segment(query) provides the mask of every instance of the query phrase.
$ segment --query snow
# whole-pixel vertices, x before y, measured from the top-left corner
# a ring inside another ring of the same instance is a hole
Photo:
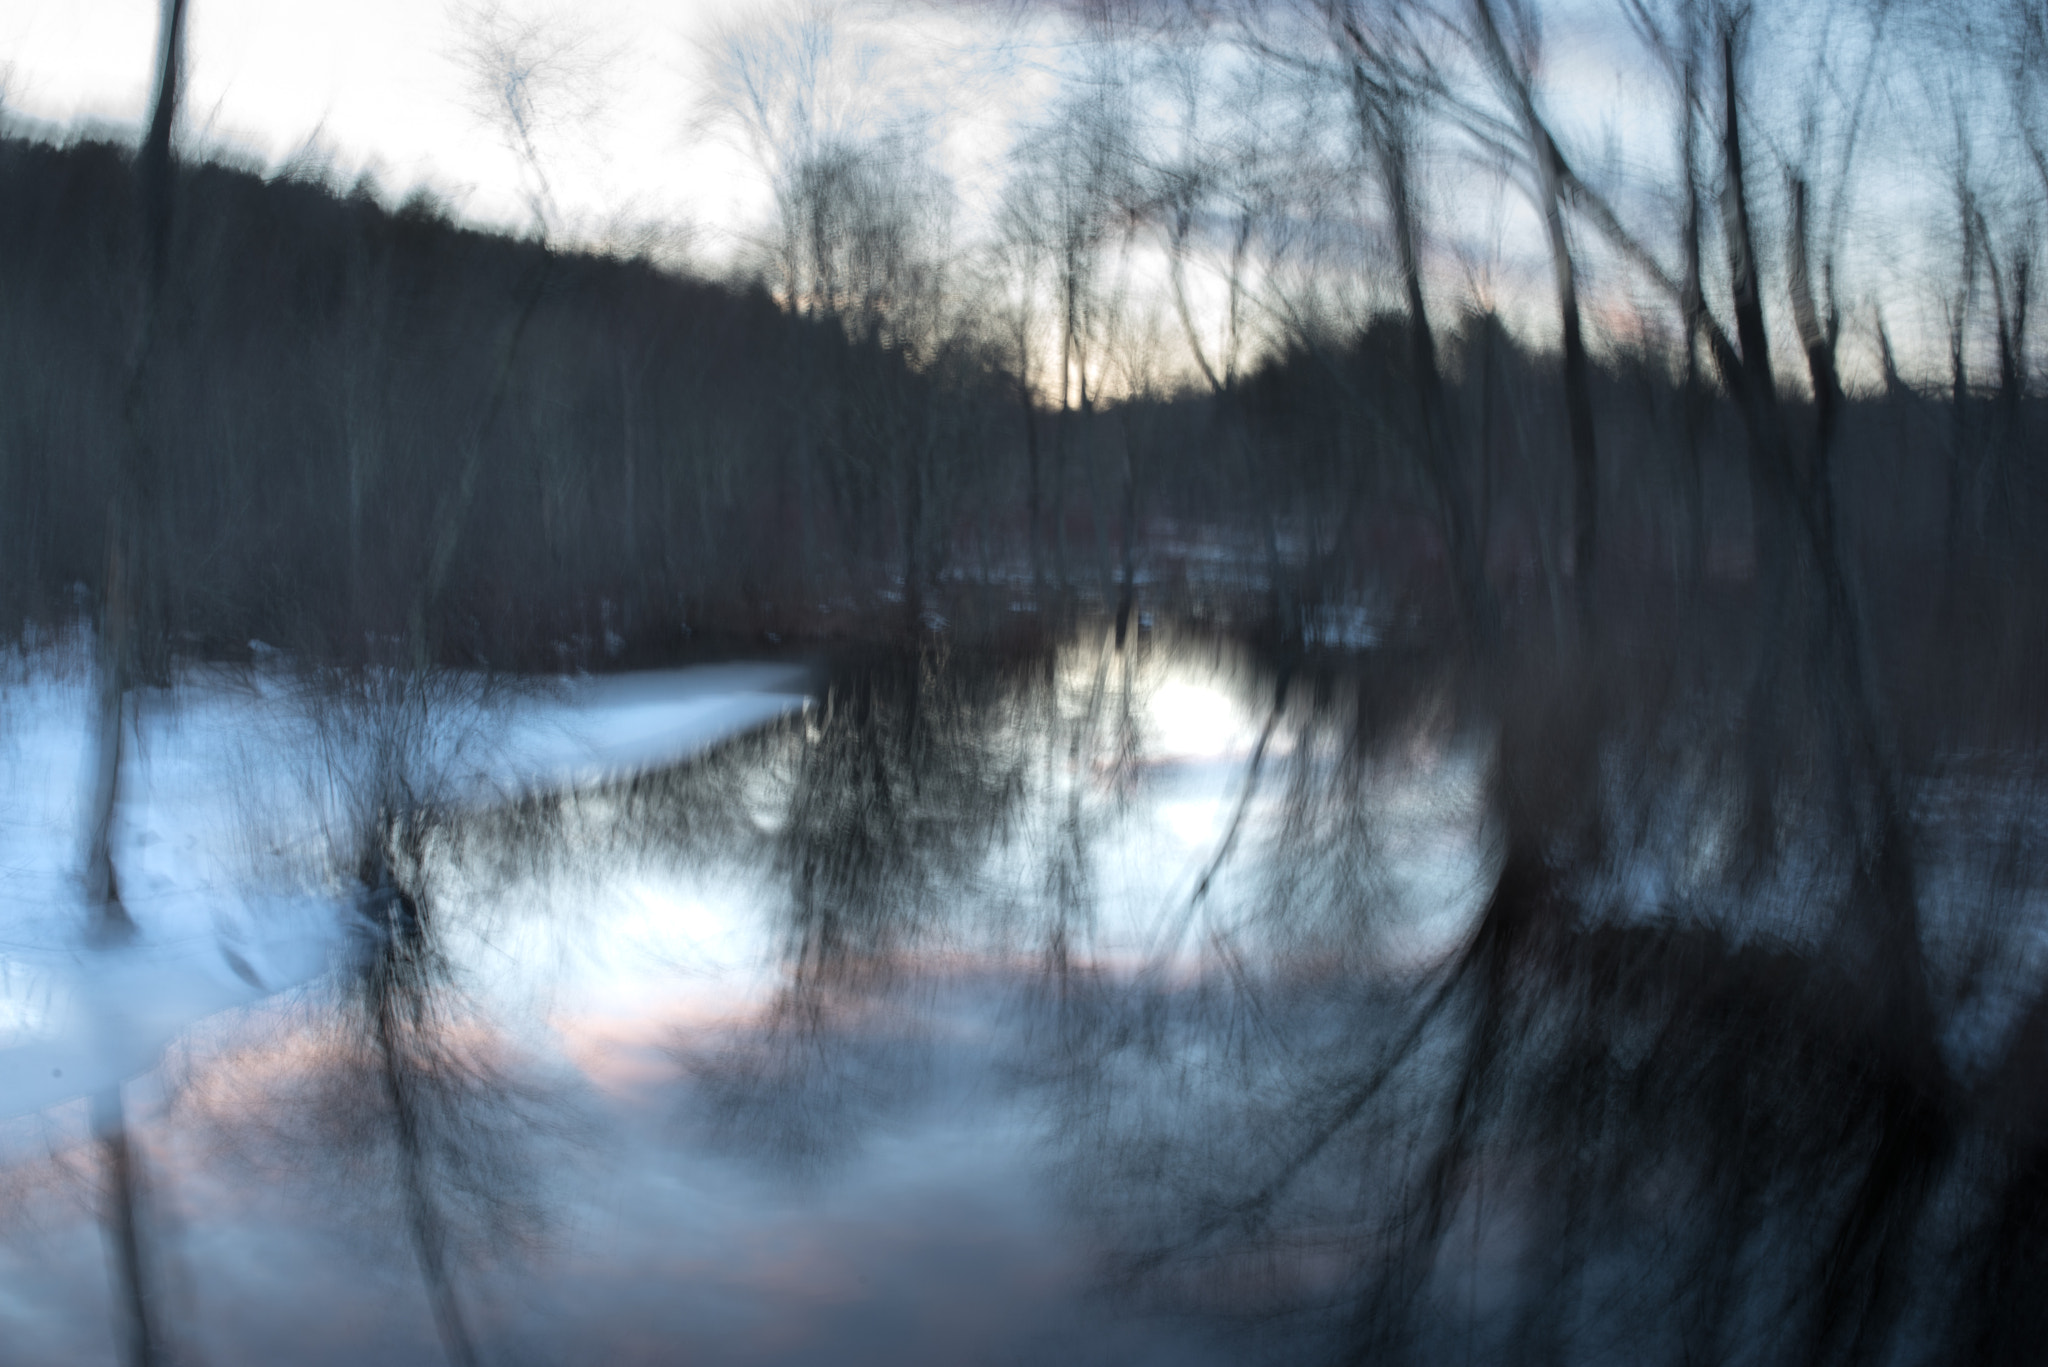
[[[719,665],[580,680],[564,685],[559,695],[516,709],[501,743],[488,747],[470,779],[473,791],[486,797],[514,790],[540,790],[589,785],[632,773],[658,769],[682,762],[727,739],[751,731],[802,708],[808,676],[799,666]]]
[[[458,676],[412,690],[393,678],[338,692],[299,679],[279,657],[266,656],[253,671],[191,671],[173,693],[142,698],[125,748],[114,857],[123,900],[140,931],[131,943],[110,949],[87,945],[82,869],[93,697],[89,642],[79,633],[16,656],[0,688],[0,1119],[31,1114],[144,1074],[194,1024],[320,978],[345,950],[349,888],[344,871],[362,798],[395,751],[411,792],[441,803],[484,805],[524,794],[582,786],[669,766],[804,707],[807,680],[801,668],[724,664],[509,689]]]

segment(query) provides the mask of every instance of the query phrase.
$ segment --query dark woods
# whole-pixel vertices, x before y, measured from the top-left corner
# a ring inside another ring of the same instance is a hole
[[[1443,376],[1418,375],[1409,321],[1389,314],[1356,337],[1306,335],[1217,393],[1140,395],[1060,413],[1022,384],[1004,347],[961,334],[926,357],[830,316],[792,315],[759,290],[680,278],[643,262],[571,254],[455,227],[421,197],[390,211],[369,195],[203,164],[180,169],[170,277],[148,380],[154,463],[144,516],[161,568],[143,582],[171,650],[237,656],[253,638],[334,659],[394,657],[423,631],[432,658],[509,668],[674,657],[692,636],[829,638],[915,626],[926,610],[998,630],[1044,586],[1047,604],[1108,605],[1128,622],[1134,588],[1153,606],[1218,614],[1311,646],[1351,641],[1335,623],[1368,614],[1375,633],[1428,638],[1482,596],[1514,638],[1562,643],[1584,611],[1623,634],[1679,635],[1678,621],[1731,625],[1778,572],[1756,521],[1781,515],[1755,496],[1744,406],[1689,396],[1670,358],[1648,348],[1612,353],[1582,378],[1600,427],[1601,576],[1575,574],[1570,396],[1554,357],[1530,351],[1484,312],[1461,317],[1432,346]],[[1801,402],[1782,411],[1788,457],[1825,416],[1840,559],[1882,608],[1873,647],[1901,685],[1958,702],[1957,688],[2001,711],[2024,706],[2041,484],[2028,459],[2036,409],[2017,371],[1989,390],[1837,397],[1823,416]],[[1,545],[16,612],[47,620],[69,615],[78,585],[96,595],[135,313],[132,170],[117,147],[15,142],[0,148],[7,346]]]
[[[180,168],[173,273],[150,379],[157,461],[147,510],[162,566],[150,585],[171,648],[195,656],[245,654],[250,637],[332,659],[396,657],[422,614],[432,658],[513,668],[606,662],[628,644],[640,658],[675,656],[691,632],[831,631],[834,612],[867,621],[909,561],[927,581],[953,573],[960,522],[1007,513],[988,450],[1002,451],[1015,403],[985,357],[963,354],[915,371],[884,343],[781,314],[763,291],[681,279],[641,263],[563,254],[453,226],[423,197],[389,211],[371,196],[201,164]],[[120,148],[9,142],[4,147],[8,528],[15,610],[44,618],[69,614],[75,584],[96,594],[134,296],[133,172]],[[904,510],[906,486],[933,488],[927,522]],[[797,506],[796,489],[811,490],[815,513]]]

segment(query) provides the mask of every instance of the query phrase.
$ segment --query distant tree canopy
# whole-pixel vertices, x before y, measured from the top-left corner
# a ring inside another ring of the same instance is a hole
[[[1418,455],[1425,428],[1404,316],[1383,313],[1360,333],[1303,328],[1283,348],[1202,392],[1142,386],[1056,409],[1002,320],[966,301],[913,344],[862,318],[628,260],[566,252],[458,226],[422,195],[392,209],[370,194],[199,162],[183,166],[160,355],[148,373],[158,466],[148,501],[162,565],[152,585],[173,650],[233,654],[253,638],[346,657],[396,652],[441,539],[453,549],[427,625],[436,656],[515,668],[603,662],[606,644],[645,659],[723,634],[833,634],[983,608],[999,618],[1027,588],[1036,550],[1057,600],[1106,606],[1134,574],[1152,595],[1278,601],[1307,637],[1319,603],[1349,601],[1439,619],[1451,601],[1438,490]],[[97,589],[139,284],[131,154],[109,144],[7,140],[0,154],[0,590],[15,620],[74,612],[75,585]],[[1965,519],[1965,546],[2008,557],[2039,519],[2043,485],[2028,453],[2037,402],[2015,390],[1922,395],[1906,387],[1841,404],[1835,473],[1852,561],[1926,611],[1952,520]],[[1688,400],[1674,355],[1649,344],[1596,356],[1590,382],[1601,439],[1601,535],[1624,597],[1692,578],[1745,583],[1756,561],[1740,427],[1725,395]],[[1485,571],[1511,618],[1543,630],[1569,592],[1572,459],[1556,357],[1519,343],[1489,312],[1473,311],[1441,328],[1449,452],[1469,490]],[[471,451],[478,474],[467,502],[458,489]]]
[[[469,447],[482,443],[482,475],[464,518],[435,636],[452,657],[539,663],[554,643],[603,631],[673,637],[687,624],[760,625],[862,595],[900,575],[899,491],[907,447],[948,513],[990,492],[1008,432],[983,422],[980,409],[1007,401],[987,358],[957,348],[916,369],[898,351],[824,321],[786,315],[763,290],[678,278],[644,262],[565,254],[456,226],[420,196],[392,212],[369,195],[199,163],[184,167],[161,359],[150,376],[159,465],[150,500],[164,559],[159,578],[174,644],[230,651],[250,637],[354,653],[371,637],[400,633]],[[131,155],[109,144],[48,145],[12,139],[0,145],[0,588],[17,614],[66,612],[74,585],[96,586],[137,286]],[[793,491],[809,486],[821,510],[806,531],[815,585],[800,583]],[[792,470],[798,427],[814,432],[813,473]],[[502,405],[490,397],[503,355],[512,369]],[[508,352],[508,336],[536,289],[530,319]]]

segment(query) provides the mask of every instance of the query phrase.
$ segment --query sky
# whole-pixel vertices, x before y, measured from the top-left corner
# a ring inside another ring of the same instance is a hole
[[[295,164],[345,184],[368,172],[390,202],[425,186],[465,220],[530,232],[540,204],[557,239],[633,249],[715,271],[742,260],[773,218],[767,153],[749,134],[729,55],[736,40],[758,44],[807,0],[356,0],[190,0],[184,142],[274,171]],[[865,137],[885,125],[910,138],[953,187],[959,240],[985,233],[1020,129],[1028,133],[1079,50],[1070,31],[1022,6],[847,2],[833,6],[835,45],[816,120]],[[0,9],[0,98],[16,125],[137,137],[147,101],[159,10],[158,0],[8,0]],[[1580,170],[1613,170],[1653,189],[1633,202],[1638,220],[1667,237],[1676,213],[1657,200],[1672,150],[1668,91],[1610,0],[1559,0],[1547,8],[1542,100]],[[1445,292],[1479,292],[1540,333],[1550,312],[1541,232],[1524,196],[1454,155],[1434,168],[1432,227]],[[477,76],[480,40],[526,30],[561,79],[535,82],[530,156]],[[1882,221],[1846,246],[1895,276],[1915,237],[1899,231],[1911,193],[1946,193],[1921,167],[1866,141],[1859,170],[1872,186],[1897,178],[1903,188],[1881,194]],[[1602,273],[1597,253],[1588,256],[1590,306],[1623,332],[1634,301],[1662,305],[1624,271]],[[1940,330],[1932,295],[1892,319],[1895,341]],[[1800,21],[1778,14],[1756,61],[1780,61]],[[1768,215],[1781,172],[1767,163],[1754,188]],[[1193,293],[1220,296],[1214,281],[1194,279]],[[1896,92],[1879,91],[1873,110],[1882,112]],[[1769,103],[1778,91],[1759,86],[1752,99]]]
[[[439,0],[189,0],[183,136],[188,143],[245,157],[267,169],[311,162],[343,182],[368,171],[392,199],[426,186],[466,219],[516,228],[531,226],[535,162],[545,177],[555,214],[572,237],[600,238],[660,227],[671,238],[682,232],[700,255],[723,256],[765,219],[770,204],[766,175],[742,124],[720,103],[719,52],[793,8],[745,0],[583,0],[576,4]],[[839,15],[839,66],[852,74],[849,103],[928,106],[941,164],[971,189],[1032,78],[1013,46],[1016,29],[976,35],[967,21],[938,14],[890,19],[887,46],[875,39],[883,18],[847,9]],[[0,10],[0,85],[10,115],[50,129],[100,128],[135,138],[145,115],[159,16],[158,0],[12,0]],[[533,159],[518,153],[499,106],[479,92],[474,51],[493,28],[502,34],[528,27],[567,75],[539,91]]]
[[[348,5],[293,0],[190,0],[185,139],[243,155],[268,168],[312,160],[343,181],[368,171],[393,198],[427,186],[466,219],[528,227],[531,180],[501,123],[479,106],[473,64],[464,57],[477,35],[479,9],[418,0],[353,0]],[[650,221],[728,230],[756,215],[763,200],[760,178],[736,140],[703,126],[704,46],[734,14],[731,4],[585,0],[572,11],[525,5],[516,16],[547,21],[576,47],[583,87],[544,102],[535,145],[562,217],[590,232]],[[100,124],[131,137],[145,115],[159,12],[157,0],[11,0],[0,12],[0,62],[11,112],[56,125]]]

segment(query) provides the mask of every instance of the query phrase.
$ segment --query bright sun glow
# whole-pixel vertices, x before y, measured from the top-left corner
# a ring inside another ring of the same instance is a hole
[[[1178,680],[1161,685],[1152,696],[1145,716],[1149,753],[1160,759],[1216,759],[1243,749],[1253,739],[1253,727],[1243,708],[1221,689],[1205,684]]]

